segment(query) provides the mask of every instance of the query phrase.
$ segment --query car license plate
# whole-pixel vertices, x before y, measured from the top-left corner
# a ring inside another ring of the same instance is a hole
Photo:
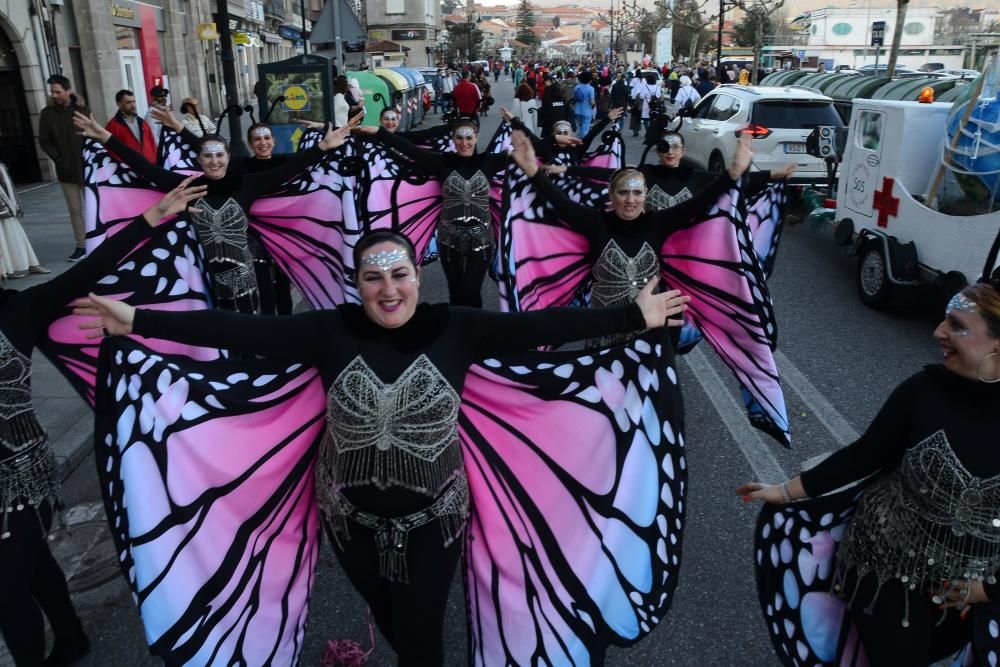
[[[783,143],[785,154],[806,154],[806,148],[805,143]]]

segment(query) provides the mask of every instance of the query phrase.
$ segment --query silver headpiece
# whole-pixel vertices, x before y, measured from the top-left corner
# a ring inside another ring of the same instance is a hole
[[[264,126],[255,128],[251,131],[251,138],[267,137],[271,137],[272,133],[269,127],[262,127]]]
[[[409,261],[409,256],[405,250],[398,248],[390,251],[382,251],[365,256],[362,260],[362,266],[374,266],[384,272],[390,270],[395,263],[402,261]]]
[[[453,135],[454,138],[464,138],[471,139],[476,136],[476,132],[471,126],[463,125],[454,130]]]
[[[645,183],[644,179],[636,176],[627,178],[623,182],[623,184],[626,189],[633,190],[645,190]]]
[[[203,144],[201,148],[201,153],[209,153],[226,152],[227,150],[225,143],[218,141],[208,141]]]
[[[387,111],[382,114],[382,119],[393,120],[399,120],[399,115],[394,111]]]
[[[946,308],[946,315],[956,310],[971,313],[977,313],[978,311],[976,303],[959,292],[954,295],[949,302]]]
[[[674,134],[669,134],[660,140],[670,149],[679,148],[683,147],[683,141],[678,135]]]
[[[557,121],[553,126],[553,134],[558,135],[572,135],[572,126],[569,122],[565,121]]]

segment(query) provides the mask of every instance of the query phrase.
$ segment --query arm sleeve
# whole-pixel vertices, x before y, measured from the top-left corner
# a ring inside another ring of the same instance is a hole
[[[530,141],[536,153],[544,150],[543,140],[534,134],[524,123],[520,118],[514,117],[510,122],[511,127],[515,130],[519,130],[523,132]]]
[[[334,342],[333,321],[338,315],[332,310],[311,311],[289,316],[259,316],[214,309],[185,312],[156,311],[148,309],[136,309],[132,332],[141,336],[159,338],[194,345],[222,348],[259,355],[269,358],[298,361],[316,366]]]
[[[745,197],[750,198],[755,196],[766,188],[770,181],[770,171],[757,171],[749,173],[746,177],[743,187]]]
[[[556,210],[560,217],[576,231],[591,239],[595,238],[602,223],[601,213],[593,208],[574,202],[562,191],[549,180],[540,168],[532,179],[538,191]]]
[[[419,148],[405,138],[394,135],[381,127],[374,138],[385,145],[398,151],[407,157],[423,166],[428,166],[437,174],[443,173],[446,169],[446,165],[443,159],[439,154]]]
[[[616,170],[612,168],[581,166],[571,166],[567,168],[566,174],[570,176],[595,179],[603,181],[608,181]]]
[[[882,470],[894,467],[901,459],[908,444],[905,436],[911,413],[918,375],[906,381],[894,390],[880,410],[867,430],[857,441],[837,451],[812,469],[802,472],[801,480],[806,493],[811,497],[821,495]]]
[[[152,233],[152,229],[142,216],[138,216],[118,233],[108,238],[84,259],[65,272],[47,282],[28,289],[17,295],[18,312],[16,317],[26,323],[25,332],[37,336],[74,299],[83,295],[100,279],[112,271],[116,265],[140,243]]]
[[[736,185],[728,173],[724,172],[692,198],[669,208],[651,212],[650,215],[654,216],[658,224],[668,225],[675,229],[679,227],[685,227],[709,210],[723,192]]]
[[[609,118],[605,117],[592,125],[589,131],[582,140],[582,144],[580,148],[585,152],[588,150],[593,140],[601,134],[610,122]]]
[[[57,162],[61,159],[62,155],[55,143],[51,126],[51,117],[43,112],[40,118],[39,127],[38,143],[49,158]]]
[[[406,132],[401,136],[414,144],[420,144],[447,134],[448,128],[444,125],[439,125],[419,130],[411,130]]]
[[[148,162],[142,154],[127,146],[118,139],[112,135],[106,145],[109,151],[118,156],[138,174],[162,191],[169,191],[176,187],[184,180],[185,176],[162,168]]]
[[[283,184],[320,160],[325,152],[316,145],[304,151],[298,151],[283,164],[275,168],[251,174],[245,174],[242,191],[250,193],[253,198],[272,193],[280,189]]]
[[[518,313],[504,313],[467,308],[452,308],[452,317],[457,316],[460,323],[462,339],[473,359],[481,359],[496,355],[528,350],[543,345],[556,345],[622,332],[632,332],[646,329],[645,321],[640,308],[635,302],[624,306],[611,308],[556,308]]]

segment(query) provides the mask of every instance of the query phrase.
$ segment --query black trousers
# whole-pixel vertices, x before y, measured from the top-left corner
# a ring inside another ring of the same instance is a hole
[[[346,541],[342,551],[333,541],[335,553],[351,583],[367,602],[377,626],[396,653],[400,667],[432,667],[444,664],[443,629],[445,610],[450,589],[461,551],[462,536],[447,547],[443,546],[440,524],[435,520],[409,532],[406,554],[409,578],[407,583],[389,581],[379,577],[379,557],[373,530],[348,520],[351,539]]]
[[[0,630],[17,667],[34,667],[42,665],[45,655],[45,638],[43,613],[48,618],[57,642],[72,641],[80,631],[80,623],[71,601],[65,576],[50,551],[37,514],[31,507],[8,513],[9,538],[0,540]],[[46,503],[38,509],[47,527],[51,522],[51,512]]]
[[[950,609],[942,622],[938,625],[942,612],[931,600],[931,595],[925,591],[904,589],[904,585],[896,578],[883,584],[870,614],[863,610],[868,607],[877,588],[876,576],[870,575],[862,579],[849,614],[856,627],[870,663],[873,667],[893,666],[910,667],[930,664],[954,654],[972,639],[972,614],[963,619],[955,609]],[[844,589],[850,596],[855,580],[853,571],[848,577]],[[903,617],[908,617],[908,627],[902,625]]]
[[[481,293],[482,285],[489,267],[493,252],[489,249],[478,251],[461,252],[450,247],[441,245],[439,251],[439,256],[446,279],[449,292],[449,301],[451,305],[464,306],[476,308],[482,308],[483,303]]]

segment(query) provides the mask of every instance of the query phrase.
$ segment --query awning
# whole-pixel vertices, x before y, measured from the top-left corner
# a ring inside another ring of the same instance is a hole
[[[326,0],[310,36],[310,43],[315,44],[333,43],[339,40],[343,42],[349,42],[368,39],[366,33],[346,0]],[[338,14],[340,25],[335,27],[335,14]],[[339,12],[335,11],[339,2]]]
[[[279,44],[284,41],[281,36],[271,32],[265,31],[261,31],[260,33],[265,43],[275,44]]]

